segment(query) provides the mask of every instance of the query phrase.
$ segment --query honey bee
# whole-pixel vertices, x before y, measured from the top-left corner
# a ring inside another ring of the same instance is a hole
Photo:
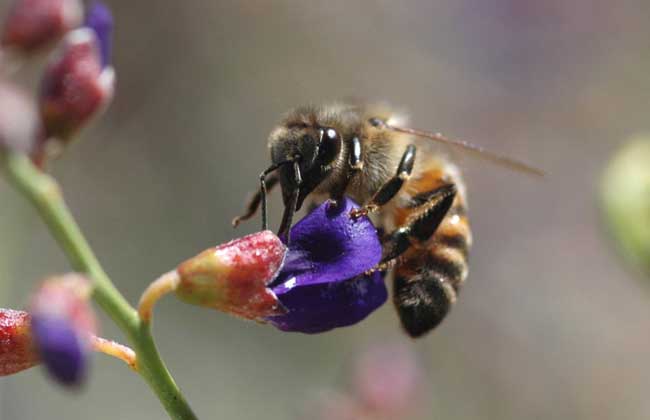
[[[335,104],[330,106],[304,106],[293,109],[270,134],[268,143],[270,148],[272,165],[261,174],[259,190],[248,203],[246,213],[232,220],[234,226],[253,216],[261,203],[263,228],[267,226],[266,193],[280,183],[285,210],[278,233],[287,235],[295,212],[301,208],[306,199],[313,204],[329,199],[336,202],[346,195],[363,205],[350,216],[370,215],[382,233],[383,256],[378,269],[393,268],[393,300],[405,331],[412,337],[420,337],[434,328],[443,320],[454,303],[468,273],[468,254],[473,241],[467,214],[466,189],[458,167],[432,147],[430,140],[459,148],[515,170],[542,176],[541,171],[512,159],[492,154],[470,143],[446,138],[442,135],[401,127],[397,113],[386,107],[361,104]]]

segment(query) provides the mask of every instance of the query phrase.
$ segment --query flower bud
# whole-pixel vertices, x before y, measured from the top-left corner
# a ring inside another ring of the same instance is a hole
[[[417,358],[411,347],[401,343],[386,343],[384,339],[381,344],[373,347],[362,353],[353,370],[353,391],[359,401],[369,410],[399,417],[400,414],[406,418],[418,417],[407,414],[417,408],[422,396],[421,390],[426,387]]]
[[[80,24],[83,12],[81,0],[15,0],[8,12],[1,34],[0,45],[23,52],[29,53],[48,45],[58,40],[67,32]]]
[[[41,128],[35,104],[31,98],[16,85],[6,82],[0,82],[0,150],[4,149],[29,154],[34,148],[41,133]]]
[[[612,159],[602,179],[601,192],[601,201],[609,231],[615,240],[623,257],[640,272],[650,277],[650,135],[635,138],[625,145]]]
[[[283,264],[286,249],[278,237],[269,231],[261,231],[207,250],[179,265],[177,269],[179,282],[175,292],[179,298],[189,303],[212,308],[248,319],[260,319],[264,317],[284,313],[284,309],[274,293],[266,286],[274,280]]]
[[[90,10],[87,19],[87,26],[69,32],[65,37],[62,44],[49,63],[42,81],[40,93],[40,110],[48,139],[55,138],[64,143],[69,142],[82,126],[107,106],[112,97],[114,88],[114,72],[108,61],[109,57],[111,20],[107,9],[100,4]]]
[[[75,386],[80,384],[86,376],[91,335],[96,332],[96,323],[94,314],[88,302],[91,290],[90,282],[83,276],[76,274],[69,274],[60,277],[56,277],[45,280],[33,296],[30,306],[34,346],[52,377],[59,382],[68,386]]]
[[[30,326],[30,315],[26,312],[7,309],[0,309],[0,376],[10,375],[29,368],[35,365],[39,362],[37,353],[33,350]]]

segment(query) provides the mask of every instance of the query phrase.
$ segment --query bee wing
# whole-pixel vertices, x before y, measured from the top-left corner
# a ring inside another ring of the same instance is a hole
[[[529,175],[538,177],[542,177],[547,174],[542,170],[520,161],[509,157],[493,153],[479,146],[463,140],[451,139],[444,136],[440,133],[435,133],[414,129],[385,124],[386,128],[394,131],[408,134],[432,140],[459,150],[508,169]]]

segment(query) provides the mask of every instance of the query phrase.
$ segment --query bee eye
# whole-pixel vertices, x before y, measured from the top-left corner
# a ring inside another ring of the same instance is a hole
[[[326,140],[333,141],[338,139],[338,134],[335,129],[329,128],[328,128],[324,130],[324,132],[323,139]]]
[[[335,159],[339,152],[341,144],[340,137],[338,133],[335,129],[331,128],[322,128],[321,131],[321,141],[319,153],[321,160],[325,163],[330,163]]]

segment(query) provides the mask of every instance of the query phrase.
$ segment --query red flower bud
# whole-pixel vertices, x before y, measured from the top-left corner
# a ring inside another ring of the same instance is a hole
[[[39,363],[39,357],[33,349],[30,327],[31,317],[27,312],[5,309],[0,309],[0,376],[10,375],[29,368]]]
[[[2,29],[0,44],[4,47],[8,47],[25,52],[31,52],[54,42],[59,39],[67,32],[80,24],[83,12],[81,1],[77,0],[15,0],[9,11]]]
[[[179,280],[175,293],[183,300],[193,304],[209,307],[248,319],[260,319],[265,317],[284,313],[284,308],[276,296],[267,286],[276,276],[282,266],[286,249],[278,237],[268,230],[243,237],[205,251],[179,265],[177,269]]]
[[[69,33],[64,39],[63,44],[57,52],[47,67],[41,87],[40,98],[40,109],[44,124],[47,138],[56,138],[64,142],[69,142],[79,129],[106,106],[112,98],[114,86],[114,70],[109,66],[103,67],[102,59],[97,36],[91,28],[80,28]]]

